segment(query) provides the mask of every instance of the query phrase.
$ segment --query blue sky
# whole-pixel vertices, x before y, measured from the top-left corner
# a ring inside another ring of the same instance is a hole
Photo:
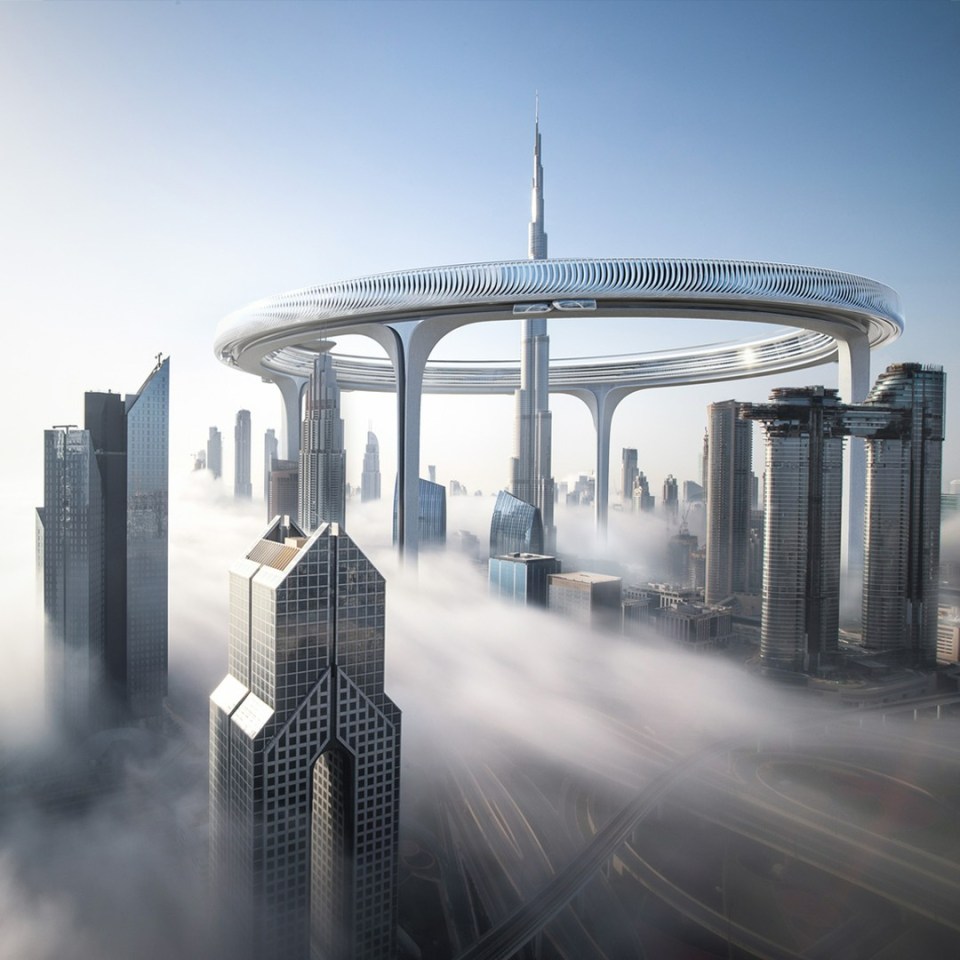
[[[0,376],[5,430],[19,467],[3,478],[4,521],[29,537],[28,507],[41,501],[42,428],[80,419],[84,389],[136,390],[158,350],[173,355],[172,470],[184,470],[212,423],[224,430],[229,476],[234,411],[251,408],[255,436],[281,423],[273,388],[220,366],[211,353],[217,320],[251,300],[300,286],[405,267],[525,256],[534,90],[541,94],[548,235],[552,256],[692,256],[773,260],[818,265],[873,277],[899,291],[907,328],[902,340],[874,355],[875,372],[898,359],[944,364],[953,398],[960,378],[958,335],[960,3],[179,3],[0,4],[0,320],[6,334]],[[782,382],[836,384],[834,366],[783,378],[637,395],[621,405],[613,428],[614,464],[621,446],[635,446],[656,488],[667,472],[695,478],[706,402],[730,397],[760,399]],[[439,476],[491,491],[505,482],[512,430],[512,400],[428,399],[425,404],[422,463],[437,463]],[[731,324],[552,326],[554,356],[627,352],[745,335]],[[585,409],[567,397],[553,401],[557,479],[593,468],[592,429]],[[392,469],[393,401],[349,395],[345,401],[350,479],[357,483],[368,420],[381,436],[386,477]],[[519,332],[510,324],[464,330],[437,348],[441,357],[515,356]],[[944,478],[960,477],[960,449],[949,404]],[[469,418],[471,431],[449,429],[453,414]]]

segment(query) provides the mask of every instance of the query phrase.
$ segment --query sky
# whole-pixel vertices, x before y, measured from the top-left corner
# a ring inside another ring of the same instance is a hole
[[[42,429],[81,420],[84,390],[137,391],[160,351],[171,356],[171,472],[187,471],[211,424],[224,432],[225,484],[232,485],[234,417],[240,407],[252,410],[256,493],[264,429],[281,427],[276,388],[221,365],[212,354],[213,333],[220,318],[258,298],[313,284],[403,268],[526,256],[534,92],[540,94],[547,228],[551,256],[678,256],[767,260],[828,267],[881,280],[900,293],[907,325],[902,340],[875,353],[873,371],[902,360],[944,364],[950,385],[960,372],[960,347],[951,335],[960,295],[956,103],[960,92],[960,3],[179,3],[0,4],[0,319],[6,336],[0,371],[4,428],[17,465],[1,478],[3,519],[20,550],[32,549],[32,507],[42,500]],[[616,478],[620,446],[634,446],[656,493],[665,474],[696,479],[706,403],[722,399],[763,400],[775,385],[837,382],[835,364],[787,376],[635,394],[620,406],[613,425],[611,476]],[[514,428],[512,398],[425,398],[421,466],[436,464],[438,477],[491,493],[505,484]],[[747,325],[701,321],[594,321],[552,322],[552,356],[607,355],[753,336]],[[389,396],[344,396],[349,480],[358,484],[367,426],[380,436],[385,491],[394,470],[395,407]],[[570,397],[554,397],[554,474],[560,481],[594,469],[593,428],[585,406]],[[512,358],[519,352],[516,323],[464,328],[437,345],[438,359]],[[944,480],[960,476],[960,452],[948,414]],[[336,349],[369,353],[371,343],[348,337]]]

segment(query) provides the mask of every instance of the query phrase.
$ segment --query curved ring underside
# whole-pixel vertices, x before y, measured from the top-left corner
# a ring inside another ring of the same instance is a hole
[[[519,319],[532,315],[550,317],[655,317],[674,320],[717,319],[771,323],[795,328],[786,333],[747,342],[729,342],[675,350],[550,363],[551,392],[575,391],[604,384],[637,389],[758,376],[804,368],[837,359],[837,341],[865,338],[872,347],[897,338],[904,328],[897,293],[876,281],[820,268],[742,261],[635,259],[506,261],[417,269],[312,287],[255,302],[225,318],[218,327],[214,348],[220,360],[267,379],[308,376],[320,341],[350,333],[378,337],[379,329],[410,321],[442,327],[442,333],[470,323]],[[423,387],[427,393],[507,393],[519,386],[518,364],[428,362]],[[385,359],[338,356],[335,362],[341,389],[393,391],[397,382],[391,363]]]

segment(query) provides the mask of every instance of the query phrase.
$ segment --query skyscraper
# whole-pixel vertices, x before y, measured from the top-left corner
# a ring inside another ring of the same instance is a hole
[[[510,494],[540,509],[545,545],[549,553],[555,547],[554,509],[555,493],[551,467],[551,415],[549,409],[549,342],[546,320],[543,316],[526,316],[522,322],[520,388],[516,393],[515,440],[516,455],[511,459]],[[547,259],[547,236],[544,229],[543,208],[543,175],[538,110],[535,127],[534,162],[532,188],[532,214],[528,237],[528,259],[535,260]]]
[[[207,467],[211,472],[215,480],[222,476],[222,436],[217,427],[211,426],[209,430],[206,459]]]
[[[744,416],[761,421],[766,433],[764,562],[760,657],[763,665],[786,670],[816,670],[822,655],[838,649],[843,446],[845,432],[844,411],[836,390],[819,387],[774,389],[769,405],[742,405]],[[711,475],[715,448],[711,433]],[[712,489],[708,499],[708,512],[714,504]],[[710,573],[708,552],[708,584]]]
[[[44,432],[44,507],[39,512],[43,519],[38,554],[42,559],[42,590],[45,618],[44,671],[48,709],[65,728],[85,733],[97,726],[103,715],[104,629],[104,545],[103,504],[99,473],[89,431],[61,426]]]
[[[274,428],[269,428],[265,431],[264,440],[264,469],[263,496],[265,501],[269,501],[270,479],[270,472],[272,468],[273,461],[279,458],[279,446]],[[286,514],[290,511],[284,511]]]
[[[488,563],[488,581],[491,594],[503,599],[523,604],[543,607],[547,606],[548,581],[550,574],[561,573],[561,562],[554,557],[525,553],[515,553],[505,556],[491,557]]]
[[[535,506],[504,491],[499,491],[491,520],[490,543],[490,556],[494,557],[517,553],[544,554],[544,535],[540,512]]]
[[[246,955],[261,960],[340,960],[380,960],[396,954],[400,729],[400,711],[384,693],[384,579],[337,524],[324,523],[311,536],[279,517],[231,571],[229,673],[211,696],[210,765],[211,881],[228,910],[226,920]]]
[[[117,718],[123,722],[159,719],[167,690],[168,474],[169,359],[159,361],[137,394],[85,393],[85,426],[95,458],[102,500],[103,624],[104,666],[108,693]]]
[[[864,534],[864,569],[862,603],[863,643],[872,650],[904,650],[916,665],[931,666],[936,662],[941,473],[945,386],[943,369],[907,363],[892,365],[878,377],[864,404],[851,409],[851,433],[865,437],[867,473]]]
[[[444,486],[419,477],[419,505],[418,528],[419,543],[422,548],[428,548],[432,546],[443,546],[446,542],[446,490]],[[398,487],[395,483],[393,507],[393,542],[397,543],[398,533]]]
[[[368,431],[363,463],[363,467],[361,479],[361,502],[366,502],[379,500],[381,496],[381,479],[379,459],[379,446],[377,437],[372,431]]]
[[[650,494],[648,480],[644,472],[639,471],[635,479],[632,495],[632,504],[633,512],[638,513],[648,513],[653,511],[655,507],[655,497]]]
[[[252,441],[250,411],[243,409],[237,412],[234,432],[235,448],[234,496],[239,499],[252,499],[251,465]]]
[[[345,514],[345,471],[344,426],[339,414],[340,393],[330,353],[321,353],[315,358],[313,371],[306,389],[306,406],[301,428],[301,444],[299,458],[299,480],[298,515],[301,526],[310,533],[325,521],[343,523]]]
[[[705,438],[707,523],[706,540],[706,579],[705,600],[707,604],[718,604],[733,594],[747,591],[747,558],[750,506],[750,480],[752,457],[752,441],[751,424],[739,417],[740,403],[731,400],[712,404],[708,408],[708,431]]]
[[[632,500],[634,486],[638,476],[638,451],[634,448],[622,448],[621,473],[621,494],[623,502],[630,506]]]
[[[674,476],[671,474],[664,479],[662,490],[662,505],[663,509],[671,519],[676,520],[678,512],[678,483]]]

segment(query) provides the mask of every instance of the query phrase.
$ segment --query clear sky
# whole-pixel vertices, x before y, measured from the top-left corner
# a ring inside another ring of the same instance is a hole
[[[525,256],[535,89],[541,96],[547,226],[551,256],[681,256],[775,260],[828,267],[879,279],[901,294],[907,327],[902,340],[874,355],[874,371],[901,359],[945,365],[949,382],[945,480],[960,476],[955,399],[960,381],[960,230],[957,108],[960,101],[960,2],[702,3],[179,3],[0,4],[0,318],[3,334],[0,382],[7,454],[1,489],[5,528],[29,557],[33,505],[42,502],[42,429],[55,423],[81,422],[84,389],[135,391],[160,351],[172,355],[171,472],[185,471],[212,423],[224,431],[226,480],[232,476],[234,414],[239,407],[252,409],[256,453],[265,427],[281,427],[275,388],[219,365],[211,351],[219,318],[254,299],[300,286],[401,268]],[[657,492],[664,474],[695,478],[706,402],[728,398],[761,399],[782,383],[837,383],[835,366],[786,377],[635,395],[620,407],[613,430],[613,475],[621,446],[635,446]],[[512,399],[427,399],[424,412],[423,465],[490,493],[504,484],[512,442]],[[580,323],[551,324],[553,356],[612,354],[744,336],[750,331],[727,324]],[[392,399],[346,396],[349,480],[358,484],[367,422],[381,437],[385,491],[391,486],[395,429]],[[582,404],[554,399],[556,478],[593,469],[592,426]],[[519,330],[503,323],[460,331],[437,348],[442,358],[517,356]],[[454,414],[469,418],[469,429],[451,428]]]

